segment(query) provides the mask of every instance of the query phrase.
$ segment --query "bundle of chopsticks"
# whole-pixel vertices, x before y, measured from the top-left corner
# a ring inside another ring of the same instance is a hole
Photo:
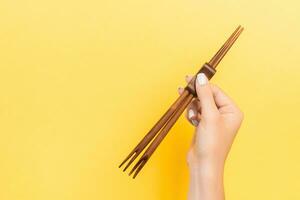
[[[169,131],[192,100],[193,98],[197,97],[195,89],[195,80],[198,73],[204,73],[210,80],[216,72],[215,69],[225,55],[237,39],[243,30],[243,27],[239,26],[236,29],[219,50],[208,63],[205,63],[188,84],[185,88],[184,91],[159,120],[153,127],[144,137],[125,159],[120,165],[119,168],[125,164],[129,159],[129,161],[123,170],[124,172],[141,153],[149,144],[149,146],[132,169],[129,174],[130,175],[134,172],[133,178],[135,178],[147,162],[153,153],[165,137]]]

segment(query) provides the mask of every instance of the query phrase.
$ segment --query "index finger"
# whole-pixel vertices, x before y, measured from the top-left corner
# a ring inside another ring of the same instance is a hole
[[[238,107],[230,97],[221,90],[218,86],[211,84],[211,86],[215,102],[217,106],[220,111],[230,112],[234,112],[239,111],[239,109]]]

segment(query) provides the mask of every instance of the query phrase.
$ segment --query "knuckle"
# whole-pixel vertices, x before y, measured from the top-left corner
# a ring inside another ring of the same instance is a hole
[[[243,121],[244,118],[244,114],[242,110],[237,106],[234,107],[235,113],[236,118],[240,121]]]
[[[212,83],[210,83],[211,87],[214,89],[220,89],[216,84]]]
[[[220,116],[218,112],[209,112],[211,113],[207,114],[206,118],[208,119],[206,120],[210,120],[209,121],[214,123],[219,121],[220,120]]]
[[[244,114],[243,111],[239,108],[237,106],[236,114],[237,118],[241,120],[241,122],[244,118]]]
[[[243,113],[240,109],[239,111],[239,115],[240,121],[243,121],[244,117],[244,111]]]

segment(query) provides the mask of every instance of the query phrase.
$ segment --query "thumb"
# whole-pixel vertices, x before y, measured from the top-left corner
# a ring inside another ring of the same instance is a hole
[[[218,110],[215,103],[212,90],[209,83],[207,78],[205,74],[204,73],[200,73],[197,75],[196,82],[196,90],[199,101],[200,99],[201,110],[201,114],[203,118],[209,117],[209,116],[213,115],[218,112]]]

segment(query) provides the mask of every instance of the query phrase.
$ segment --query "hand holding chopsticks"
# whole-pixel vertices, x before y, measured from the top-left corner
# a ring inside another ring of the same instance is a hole
[[[119,168],[124,164],[129,160],[129,161],[123,171],[127,169],[145,148],[149,145],[149,146],[141,157],[132,169],[129,174],[130,175],[134,172],[133,178],[135,178],[144,166],[158,146],[162,141],[172,127],[188,105],[197,94],[195,88],[195,83],[196,77],[195,75],[185,88],[180,97],[176,100],[162,117],[131,152],[120,165]],[[216,68],[219,63],[231,47],[243,30],[242,26],[239,26],[209,62],[204,64],[197,74],[202,73],[210,80],[216,72],[215,68]]]

